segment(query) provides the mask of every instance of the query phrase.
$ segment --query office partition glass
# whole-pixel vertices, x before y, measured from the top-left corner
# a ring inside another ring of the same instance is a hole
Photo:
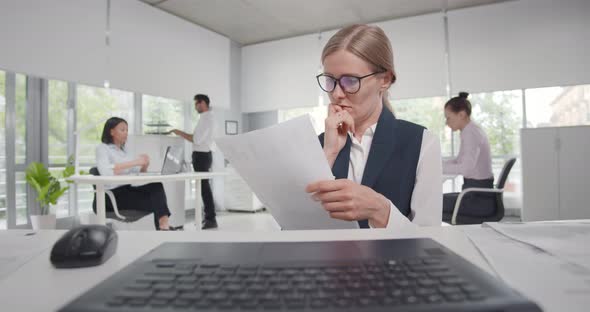
[[[104,124],[109,117],[119,117],[125,119],[129,126],[130,132],[132,131],[134,122],[134,106],[133,93],[114,89],[108,89],[82,85],[78,85],[76,92],[77,96],[76,109],[77,128],[80,133],[78,150],[80,169],[88,171],[90,167],[95,166],[95,151],[96,147],[101,141],[101,136]],[[93,197],[93,191],[92,186],[86,185],[78,185],[78,212],[85,212],[90,211]]]
[[[567,126],[590,125],[590,85],[578,85],[576,86],[537,88],[525,90],[527,127],[554,127]]]
[[[0,71],[0,229],[7,229],[7,209],[6,186],[6,157],[5,150],[6,152],[5,144],[6,140],[5,129],[6,97],[5,98],[6,79],[6,75],[4,71]]]
[[[27,224],[27,195],[26,191],[27,187],[24,173],[26,158],[26,114],[27,92],[27,77],[23,74],[16,74],[15,80],[15,110],[16,114],[15,123],[15,156],[16,170],[15,174],[16,204],[16,224]]]

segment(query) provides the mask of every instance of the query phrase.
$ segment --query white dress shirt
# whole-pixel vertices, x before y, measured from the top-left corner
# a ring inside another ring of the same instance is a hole
[[[114,168],[115,164],[119,163],[128,162],[134,160],[134,157],[126,152],[124,149],[120,149],[117,145],[113,144],[108,144],[100,143],[96,148],[96,158],[97,168],[101,176],[114,176]],[[137,166],[122,170],[121,175],[127,175],[140,172],[142,166]],[[113,189],[122,185],[105,185],[105,189]]]
[[[202,152],[210,152],[213,141],[214,122],[212,113],[209,111],[200,113],[200,117],[198,123],[194,129],[193,138],[193,151]]]
[[[419,159],[416,171],[416,179],[411,199],[409,217],[404,216],[394,204],[390,200],[390,210],[387,228],[394,229],[398,229],[416,225],[429,226],[437,226],[441,225],[442,215],[442,182],[441,155],[440,144],[437,137],[428,131],[424,129]],[[348,178],[356,183],[361,184],[362,179],[377,123],[365,130],[360,143],[353,135],[349,134],[352,141],[348,174]]]
[[[461,141],[459,152],[456,158],[449,160],[443,161],[443,174],[453,174],[462,175],[464,178],[480,180],[493,178],[490,147],[486,134],[478,125],[471,121],[461,131],[460,137]]]

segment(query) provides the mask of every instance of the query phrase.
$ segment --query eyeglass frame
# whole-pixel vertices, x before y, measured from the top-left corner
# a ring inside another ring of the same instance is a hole
[[[355,94],[359,92],[361,87],[361,80],[368,77],[378,74],[386,72],[385,70],[381,70],[383,71],[379,71],[368,74],[360,77],[352,75],[343,75],[338,78],[338,79],[330,75],[323,73],[320,74],[316,76],[316,79],[320,87],[324,92],[331,93],[336,89],[336,85],[339,85],[342,91],[348,94]],[[359,84],[358,89],[354,92],[349,92],[344,89],[340,81],[343,77],[355,78],[358,79]],[[332,90],[330,91],[325,90],[322,86],[321,82],[320,81],[320,77],[324,77],[323,76],[329,77],[335,80],[334,86]]]

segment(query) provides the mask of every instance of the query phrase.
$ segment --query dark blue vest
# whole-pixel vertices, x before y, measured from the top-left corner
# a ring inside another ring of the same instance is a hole
[[[415,183],[417,167],[420,153],[424,127],[402,120],[396,119],[389,109],[384,107],[377,123],[366,165],[364,170],[361,184],[369,187],[388,198],[399,210],[403,215],[408,216],[410,212],[410,204]],[[350,159],[351,140],[349,136],[347,142],[337,157],[332,168],[332,172],[337,179],[347,178]],[[362,228],[368,228],[368,220],[360,220],[358,225]],[[319,137],[322,147],[324,140],[323,132]]]

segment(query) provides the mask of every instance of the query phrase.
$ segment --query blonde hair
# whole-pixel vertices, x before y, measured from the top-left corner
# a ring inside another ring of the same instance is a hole
[[[390,41],[382,29],[376,26],[372,26],[361,24],[356,24],[341,29],[328,41],[323,50],[321,58],[322,64],[328,55],[341,50],[347,51],[362,59],[371,65],[375,71],[388,71],[391,75],[391,85],[396,81],[396,76],[393,63],[393,54]],[[389,110],[393,112],[391,105],[388,98],[388,91],[384,90],[382,97],[382,102]]]

